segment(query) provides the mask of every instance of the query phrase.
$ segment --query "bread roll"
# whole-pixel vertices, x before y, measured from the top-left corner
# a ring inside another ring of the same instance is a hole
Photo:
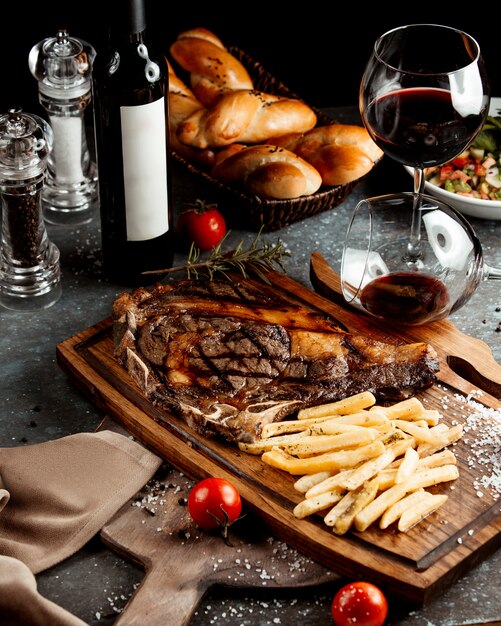
[[[321,174],[323,183],[330,186],[345,184],[353,181],[368,173],[379,159],[383,156],[383,152],[374,142],[364,127],[353,125],[334,124],[316,127],[304,133],[289,133],[269,139],[268,143],[288,149],[300,156],[314,166]]]
[[[239,144],[235,144],[219,153],[214,167],[211,172],[212,176],[222,182],[240,184],[244,189],[261,197],[279,199],[286,199],[309,195],[318,190],[322,183],[320,174],[308,163],[288,150],[274,146],[264,145],[246,146]]]
[[[177,130],[180,124],[188,117],[195,112],[204,108],[202,104],[198,101],[193,93],[175,73],[167,60],[169,84],[168,107],[170,146],[174,150],[189,161],[206,166],[212,166],[214,162],[214,151],[209,149],[201,150],[187,146],[179,141],[177,137]]]
[[[206,107],[212,106],[222,94],[229,90],[242,89],[253,89],[253,84],[248,72],[239,60],[227,51],[220,39],[209,30],[202,28],[196,28],[182,32],[170,48],[170,52],[175,61],[185,70],[190,73],[190,85],[197,99]]]
[[[196,111],[181,123],[177,132],[178,139],[185,144],[196,148],[223,147],[235,142],[244,143],[264,143],[271,137],[291,132],[304,132],[314,127],[317,119],[315,112],[306,104],[299,100],[277,96],[253,90],[239,90],[229,92],[220,98],[213,107]]]

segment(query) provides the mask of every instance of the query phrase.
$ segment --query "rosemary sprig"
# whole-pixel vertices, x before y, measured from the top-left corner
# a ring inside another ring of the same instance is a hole
[[[243,277],[247,278],[250,274],[254,274],[266,283],[271,284],[264,271],[280,269],[285,273],[283,262],[284,257],[290,256],[290,252],[286,250],[284,244],[279,238],[275,244],[260,239],[261,229],[249,246],[245,249],[243,240],[231,251],[223,253],[223,245],[228,236],[230,231],[223,238],[219,244],[212,249],[207,259],[200,260],[201,252],[193,243],[190,249],[186,265],[172,267],[166,269],[146,271],[142,274],[163,274],[185,272],[189,278],[213,280],[216,274],[221,274],[230,279],[229,272],[239,271]]]

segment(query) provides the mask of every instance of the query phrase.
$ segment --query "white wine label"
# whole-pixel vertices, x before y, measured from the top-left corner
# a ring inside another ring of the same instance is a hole
[[[141,241],[156,238],[169,230],[168,211],[167,165],[164,97],[152,103],[138,106],[121,106],[122,145],[124,176],[127,241]]]

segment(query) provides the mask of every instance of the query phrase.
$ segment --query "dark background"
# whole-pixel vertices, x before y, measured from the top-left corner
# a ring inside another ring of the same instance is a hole
[[[170,44],[182,30],[199,26],[210,28],[227,46],[235,45],[244,50],[308,103],[318,107],[355,104],[358,98],[358,87],[363,70],[376,38],[388,29],[407,23],[428,21],[458,27],[472,34],[480,44],[491,81],[493,96],[501,96],[499,61],[499,36],[496,32],[498,16],[484,8],[470,6],[468,12],[450,3],[419,5],[418,9],[429,13],[418,17],[418,12],[411,12],[405,4],[393,6],[378,1],[364,8],[357,2],[338,3],[298,2],[295,7],[286,3],[261,2],[249,3],[210,3],[196,4],[187,2],[176,4],[174,14],[173,4],[162,0],[147,0],[148,23],[151,39],[159,51],[167,53]],[[94,46],[99,54],[105,40],[106,22],[103,6],[111,6],[115,12],[120,4],[119,0],[104,0],[73,3],[68,0],[54,0],[23,8],[20,2],[3,3],[2,12],[2,35],[0,39],[1,93],[0,113],[4,113],[10,106],[19,105],[27,112],[43,113],[38,101],[37,83],[29,71],[27,60],[31,47],[43,39],[54,36],[59,28],[66,28],[72,36],[87,40]]]

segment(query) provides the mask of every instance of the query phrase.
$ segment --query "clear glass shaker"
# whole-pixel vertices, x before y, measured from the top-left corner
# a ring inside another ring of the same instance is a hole
[[[85,112],[91,101],[91,86],[92,64],[96,54],[94,48],[85,41],[70,36],[63,28],[53,37],[42,40],[31,49],[28,60],[30,71],[38,81],[39,101],[47,112],[49,122],[53,132],[53,146],[49,155],[47,179],[43,194],[44,217],[49,223],[71,225],[88,223],[95,217],[98,192],[97,169],[91,158],[88,147]]]
[[[10,310],[27,311],[50,307],[58,301],[62,293],[59,249],[48,238],[42,211],[42,195],[46,177],[48,156],[51,144],[52,132],[46,121],[35,115],[25,113],[19,108],[13,108],[0,117],[0,197],[2,209],[2,222],[0,246],[0,305]]]

